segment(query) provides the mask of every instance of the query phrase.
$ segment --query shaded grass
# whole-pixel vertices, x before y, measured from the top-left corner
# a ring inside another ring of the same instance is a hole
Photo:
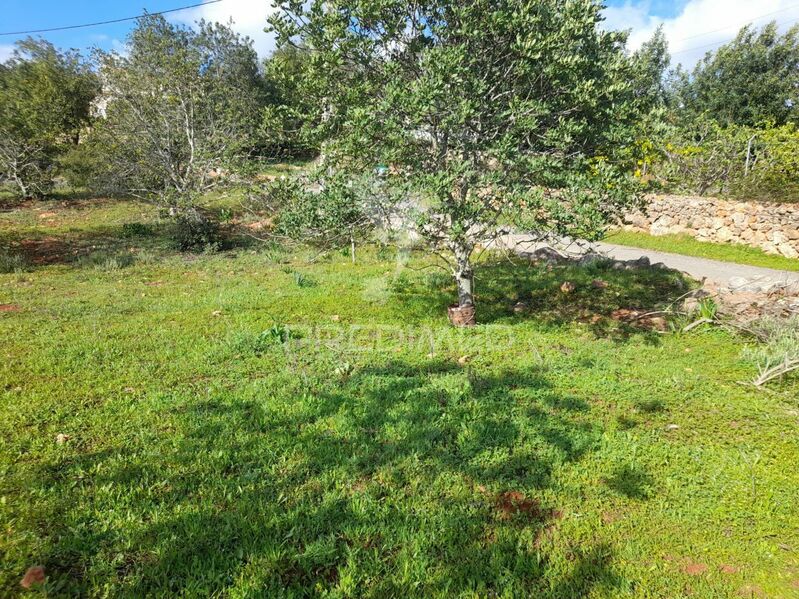
[[[785,381],[775,394],[761,395],[734,382],[748,377],[739,342],[719,330],[683,337],[624,327],[607,317],[618,307],[658,309],[687,285],[666,271],[552,268],[484,262],[477,271],[480,327],[456,332],[447,325],[444,309],[453,295],[449,279],[364,251],[356,267],[337,253],[311,266],[298,254],[237,252],[189,257],[163,247],[158,260],[107,272],[74,264],[44,265],[26,274],[0,275],[0,303],[17,305],[20,311],[0,314],[0,522],[0,594],[13,595],[27,566],[42,563],[52,596],[420,596],[653,597],[733,597],[746,587],[757,587],[767,596],[789,596],[798,577],[799,521],[794,504],[799,478],[795,381]],[[514,315],[511,307],[519,299],[531,305],[529,314]],[[576,283],[573,295],[558,290],[565,279]],[[297,333],[264,335],[277,324]],[[314,286],[297,285],[295,272],[314,280]],[[700,576],[688,573],[697,562],[707,567]],[[606,280],[608,289],[593,289],[593,278]]]
[[[655,236],[640,232],[624,231],[616,231],[607,236],[606,242],[645,249],[649,249],[710,259],[788,271],[799,271],[799,260],[768,254],[759,249],[745,245],[729,243],[728,244],[700,242],[686,234]]]

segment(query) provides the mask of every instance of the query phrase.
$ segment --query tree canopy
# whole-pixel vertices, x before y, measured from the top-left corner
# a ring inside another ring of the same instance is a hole
[[[69,145],[77,143],[82,132],[90,120],[90,107],[98,88],[97,77],[76,51],[60,52],[50,42],[29,38],[18,43],[12,57],[0,66],[0,180],[10,181],[24,197],[41,195],[49,191],[52,181],[54,161]]]
[[[473,304],[471,255],[477,245],[490,239],[504,220],[524,212],[540,229],[593,237],[632,197],[619,165],[619,148],[632,141],[633,94],[631,64],[624,53],[625,35],[601,29],[601,2],[582,0],[548,0],[532,3],[479,0],[467,3],[448,0],[409,3],[398,0],[366,1],[343,0],[285,1],[271,22],[283,47],[299,41],[313,50],[304,92],[317,100],[318,118],[308,119],[326,141],[325,160],[329,168],[363,175],[383,166],[385,197],[402,198],[393,205],[404,211],[407,223],[449,264],[458,284],[460,306]]]
[[[253,148],[265,89],[259,72],[257,57],[250,41],[242,38],[226,26],[201,22],[197,30],[177,26],[168,22],[161,16],[147,16],[140,19],[127,40],[128,54],[102,53],[98,56],[104,87],[105,114],[95,133],[95,141],[104,155],[103,163],[105,179],[124,191],[146,195],[157,194],[172,203],[189,199],[213,185],[222,171]]]
[[[799,24],[780,34],[776,22],[758,29],[751,26],[744,27],[733,41],[708,54],[695,67],[690,77],[684,76],[678,80],[676,90],[680,106],[691,115],[705,115],[724,125],[761,126],[768,123],[778,125],[799,121]]]

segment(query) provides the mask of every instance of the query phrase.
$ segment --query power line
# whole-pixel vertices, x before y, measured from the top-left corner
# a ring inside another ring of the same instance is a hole
[[[135,16],[84,24],[57,27],[51,28],[11,32],[1,32],[0,36],[23,35],[77,29],[117,23],[135,20],[145,16],[162,15],[221,2],[224,0],[208,0],[203,2],[195,4],[167,10],[150,13],[146,13]]]
[[[733,39],[719,41],[704,45],[682,50],[675,52],[671,52],[672,55],[677,55],[704,49],[709,48],[728,43],[734,40],[736,38],[731,38]],[[777,26],[783,26],[799,21],[799,18],[786,21],[782,23],[777,23]]]
[[[799,4],[789,6],[779,10],[753,17],[753,18],[744,23],[737,25],[731,25],[714,30],[701,33],[676,40],[680,42],[689,40],[720,32],[735,27],[742,27],[764,18],[799,8]]]

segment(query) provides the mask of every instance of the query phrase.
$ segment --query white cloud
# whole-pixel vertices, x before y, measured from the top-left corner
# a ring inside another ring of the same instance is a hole
[[[15,48],[14,45],[6,44],[0,44],[0,62],[4,62],[11,57]]]
[[[267,56],[275,47],[274,36],[263,31],[267,25],[267,19],[274,10],[268,0],[225,0],[218,3],[199,7],[177,13],[175,19],[184,23],[193,24],[201,19],[211,22],[217,22],[225,24],[232,20],[235,31],[252,39],[256,50],[261,57]]]
[[[773,20],[781,24],[781,29],[786,29],[799,21],[799,4],[794,0],[690,0],[675,18],[666,18],[650,16],[650,0],[628,0],[623,6],[606,8],[607,27],[615,29],[632,29],[628,46],[634,50],[651,37],[658,26],[662,24],[672,53],[673,64],[681,63],[690,68],[707,52],[734,38],[739,29],[750,22],[759,27]]]

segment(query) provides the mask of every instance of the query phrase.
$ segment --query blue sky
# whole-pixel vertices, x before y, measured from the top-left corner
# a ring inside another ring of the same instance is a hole
[[[610,27],[632,30],[630,45],[634,48],[647,39],[658,25],[663,24],[676,61],[691,65],[707,51],[732,38],[739,27],[749,22],[761,25],[774,18],[786,26],[799,22],[799,0],[608,0],[607,19]],[[137,15],[144,9],[154,12],[195,3],[201,0],[119,0],[115,2],[96,0],[0,0],[0,32],[45,28],[107,20]],[[226,22],[232,17],[238,30],[252,38],[260,55],[268,55],[274,43],[263,31],[272,0],[224,0],[217,4],[171,14],[170,20],[189,24],[201,18]],[[41,34],[59,47],[72,47],[85,50],[95,46],[105,49],[121,49],[132,22]],[[8,56],[15,36],[0,36],[0,60]]]

